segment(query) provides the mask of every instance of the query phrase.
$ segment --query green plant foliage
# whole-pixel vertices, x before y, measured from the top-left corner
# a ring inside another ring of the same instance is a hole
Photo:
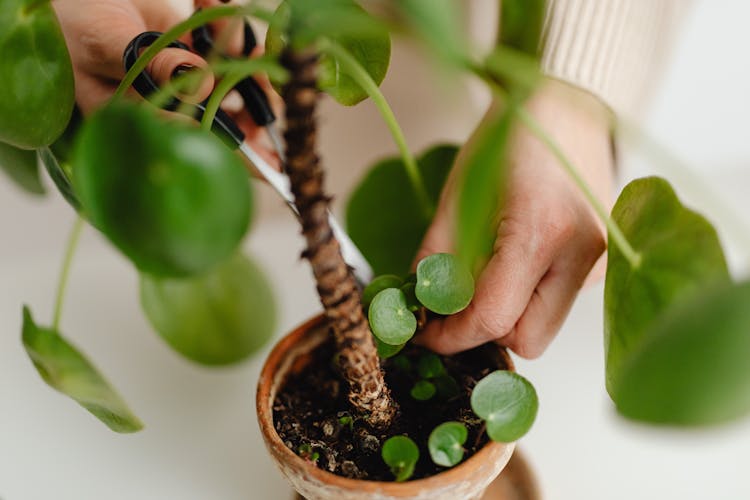
[[[468,306],[474,294],[474,281],[471,274],[463,263],[455,255],[443,253],[428,256],[422,259],[417,266],[417,282],[415,290],[416,296],[421,303],[430,310],[439,314],[447,315],[459,312]]]
[[[656,177],[634,180],[623,189],[612,211],[612,217],[633,247],[640,255],[640,264],[635,268],[613,244],[609,250],[604,296],[604,329],[607,389],[612,397],[616,399],[613,383],[625,363],[648,342],[649,327],[657,318],[680,299],[703,290],[714,282],[729,281],[729,276],[723,252],[715,230],[703,217],[682,205],[666,180]]]
[[[419,458],[419,450],[415,442],[406,436],[400,435],[389,438],[382,446],[381,455],[384,461],[390,468],[395,477],[396,481],[400,482],[408,480],[412,476],[416,464]]]
[[[389,288],[378,293],[371,303],[368,312],[370,326],[374,335],[382,342],[392,346],[400,346],[408,341],[416,331],[417,324],[415,316],[409,309],[403,292],[395,288]]]
[[[403,280],[398,276],[390,274],[376,276],[364,289],[362,295],[362,303],[363,307],[367,308],[374,298],[379,292],[388,288],[398,288],[403,284]]]
[[[37,161],[36,151],[19,149],[8,144],[0,142],[0,170],[3,170],[15,184],[28,193],[36,195],[41,195],[45,193],[44,187],[41,183]]]
[[[390,345],[382,341],[373,335],[379,357],[386,359],[394,356],[398,354],[405,346],[405,344],[395,345]]]
[[[266,51],[272,55],[278,55],[290,41],[297,46],[304,47],[323,37],[333,40],[346,49],[362,66],[378,85],[383,81],[389,66],[391,45],[388,32],[384,28],[353,0],[319,0],[312,2],[305,0],[285,0],[278,7],[269,26],[266,38]],[[341,104],[348,106],[355,105],[368,97],[367,93],[335,58],[328,53],[320,57],[318,87]]]
[[[431,379],[436,388],[438,398],[445,400],[450,400],[460,395],[461,389],[455,378],[447,374]]]
[[[432,352],[428,352],[421,355],[418,361],[418,372],[420,377],[427,379],[439,377],[447,374],[446,370],[442,361],[438,355]]]
[[[242,161],[216,137],[189,124],[160,119],[145,107],[118,103],[102,109],[88,119],[79,135],[74,154],[74,188],[90,221],[143,272],[164,276],[185,276],[204,272],[232,255],[246,231],[250,220],[251,196],[247,174]]]
[[[498,370],[491,373],[478,382],[471,395],[471,407],[475,414],[486,421],[487,431],[490,438],[495,441],[510,443],[516,441],[528,431],[534,422],[538,408],[538,400],[536,392],[532,384],[523,377],[516,373],[504,370]]]
[[[31,0],[4,0],[0,12],[0,101],[0,116],[4,118],[0,125],[0,141],[24,149],[34,149],[51,144],[63,131],[71,115],[74,103],[74,82],[72,65],[61,29],[50,2],[42,2]]]
[[[76,210],[80,210],[81,205],[75,193],[68,173],[59,162],[55,154],[48,147],[44,147],[37,150],[37,154],[39,159],[58,190],[66,201]]]
[[[205,365],[224,365],[242,361],[262,347],[273,336],[276,320],[276,306],[270,284],[259,266],[243,254],[237,254],[206,273],[194,277],[181,279],[156,277],[142,274],[140,285],[141,304],[151,324],[171,347],[189,359]]]
[[[684,300],[669,309],[644,335],[644,340],[621,368],[617,378],[612,381],[612,395],[619,412],[627,417],[652,423],[690,426],[721,423],[750,413],[750,301],[750,281],[739,284],[725,283]]]
[[[392,3],[399,9],[401,16],[408,26],[430,49],[431,53],[435,54],[444,62],[451,65],[462,64],[467,60],[467,51],[466,37],[461,28],[460,24],[462,16],[456,0],[400,0]]]
[[[431,399],[436,393],[436,388],[434,384],[429,381],[424,380],[420,380],[415,383],[410,392],[411,397],[419,401],[426,401]]]
[[[39,374],[49,386],[73,399],[99,419],[113,431],[121,433],[127,433],[139,431],[143,426],[139,419],[130,411],[122,399],[89,360],[55,330],[36,326],[29,309],[25,305],[23,312],[22,341],[27,352]]]
[[[400,158],[389,158],[374,165],[356,188],[348,203],[346,217],[348,233],[372,266],[376,274],[394,273],[403,275],[408,273],[430,222],[425,216],[412,185],[406,173],[405,166]],[[434,206],[438,203],[440,193],[457,154],[458,146],[445,144],[430,148],[417,159],[418,167],[424,181],[427,193]]]
[[[501,13],[499,35],[499,44],[516,49],[531,55],[537,55],[540,47],[540,41],[544,20],[546,0],[503,0],[501,4]]]
[[[504,197],[504,185],[508,172],[508,165],[505,157],[508,139],[513,120],[515,104],[513,100],[506,104],[505,110],[493,109],[481,123],[468,143],[464,163],[458,166],[460,174],[459,187],[457,237],[457,254],[475,276],[479,273],[492,252],[496,235],[497,213]]]
[[[461,423],[457,422],[446,422],[436,427],[431,433],[428,440],[428,448],[432,459],[435,464],[446,467],[452,467],[461,462],[464,455],[464,450],[463,445],[466,441],[468,436],[467,428]]]

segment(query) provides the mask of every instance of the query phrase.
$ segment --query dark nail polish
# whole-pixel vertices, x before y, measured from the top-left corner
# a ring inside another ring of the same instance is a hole
[[[187,72],[195,68],[195,66],[187,64],[183,64],[176,67],[173,71],[170,78],[174,79],[185,74]]]
[[[232,0],[219,0],[223,3],[228,3]]]

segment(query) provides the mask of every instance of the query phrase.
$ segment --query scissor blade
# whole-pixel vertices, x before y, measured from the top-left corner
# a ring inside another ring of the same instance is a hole
[[[364,286],[372,280],[373,274],[370,265],[330,211],[328,215],[330,224],[333,232],[340,245],[344,260],[352,269],[354,274],[360,285]],[[289,178],[271,166],[250,146],[245,141],[239,146],[240,150],[256,168],[265,179],[284,200],[293,212],[298,216],[299,212],[294,202],[295,198],[291,190]]]

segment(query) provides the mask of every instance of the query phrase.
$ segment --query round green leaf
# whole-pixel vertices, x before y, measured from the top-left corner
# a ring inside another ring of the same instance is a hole
[[[424,380],[420,380],[413,386],[410,392],[411,397],[419,401],[426,401],[432,398],[436,393],[436,388],[434,384],[428,381]]]
[[[19,149],[8,144],[0,142],[0,170],[3,170],[15,184],[30,194],[40,195],[45,193],[44,187],[41,183],[37,161],[37,156],[35,151]]]
[[[23,315],[22,339],[24,347],[38,372],[48,385],[73,399],[99,419],[113,431],[121,433],[130,433],[143,429],[143,424],[130,410],[116,391],[89,360],[55,330],[36,326],[28,307],[24,307]]]
[[[486,421],[488,435],[492,440],[507,443],[516,441],[528,431],[534,422],[538,408],[538,398],[535,390],[529,381],[516,373],[503,370],[499,370],[489,374],[477,383],[471,395],[471,407],[475,414]]]
[[[396,355],[402,350],[405,344],[395,345],[390,345],[383,342],[373,335],[379,357],[386,359]]]
[[[142,306],[153,327],[172,348],[189,359],[205,365],[224,365],[242,361],[266,344],[274,332],[276,315],[276,306],[269,282],[259,267],[247,257],[237,254],[207,273],[195,277],[182,279],[162,278],[142,274],[140,288]]]
[[[395,477],[398,482],[404,481],[410,478],[414,472],[414,468],[419,458],[419,450],[415,442],[406,436],[394,436],[385,441],[382,447],[381,454],[384,461],[390,468]]]
[[[399,289],[389,288],[378,293],[371,303],[368,312],[370,326],[375,336],[384,343],[394,346],[402,345],[412,337],[416,330],[417,324],[415,316],[408,308],[404,294]]]
[[[394,273],[404,275],[408,273],[430,222],[419,205],[417,195],[410,182],[401,158],[389,158],[374,165],[356,188],[348,202],[346,216],[347,230],[352,239],[372,266],[376,274]],[[427,151],[417,159],[418,168],[422,175],[429,198],[436,205],[446,178],[453,164],[458,148],[453,145],[438,145]]]
[[[364,288],[362,295],[362,303],[363,307],[367,308],[374,298],[379,292],[388,288],[397,288],[401,286],[404,281],[398,276],[390,274],[377,276]]]
[[[269,25],[266,38],[266,49],[269,54],[279,54],[289,42],[303,47],[322,37],[335,41],[354,57],[379,86],[387,72],[390,59],[390,38],[387,31],[353,0],[286,0],[280,4]],[[332,56],[325,54],[320,57],[319,66],[318,85],[321,90],[328,94],[341,104],[351,106],[367,98],[368,94],[349,74],[343,66]]]
[[[668,310],[645,334],[645,339],[625,363],[612,382],[612,392],[618,411],[626,417],[651,423],[690,426],[722,423],[750,413],[750,304],[750,281],[738,284],[728,283],[706,290],[680,302]]]
[[[440,357],[436,353],[428,352],[421,355],[418,361],[418,372],[421,377],[426,379],[439,377],[448,374]]]
[[[74,154],[74,187],[88,217],[141,271],[154,275],[183,276],[204,272],[232,255],[247,229],[250,217],[251,199],[247,175],[241,160],[215,136],[189,124],[163,120],[141,106],[119,103],[102,109],[87,121],[79,135]]]
[[[431,311],[445,315],[457,313],[467,307],[474,295],[474,281],[470,272],[456,256],[449,254],[444,253],[431,255],[421,260],[417,267],[417,284],[415,290],[416,295],[420,302]]]
[[[704,217],[682,205],[667,181],[656,176],[633,181],[624,188],[612,211],[612,217],[621,228],[625,236],[640,256],[640,263],[634,268],[616,245],[610,245],[604,295],[604,332],[606,363],[606,383],[609,394],[616,399],[613,383],[625,363],[649,338],[650,327],[665,311],[682,299],[704,290],[715,282],[729,282],[729,275],[723,252],[716,231]]]
[[[428,440],[428,448],[432,459],[435,464],[446,467],[451,467],[457,464],[463,459],[464,453],[463,444],[467,441],[468,432],[466,428],[462,423],[456,422],[446,422],[436,427],[431,433]]]
[[[4,0],[0,12],[0,109],[0,141],[22,149],[34,149],[51,144],[63,131],[70,118],[74,103],[74,82],[72,65],[62,32],[51,3],[28,0]]]
[[[457,381],[451,376],[446,374],[435,378],[432,381],[436,388],[438,397],[444,400],[450,400],[460,395],[461,389]]]

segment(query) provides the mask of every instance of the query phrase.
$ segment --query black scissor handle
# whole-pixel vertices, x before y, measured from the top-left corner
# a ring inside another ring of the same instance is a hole
[[[234,149],[244,142],[244,134],[235,123],[223,110],[219,109],[212,123],[212,131],[228,145]],[[136,36],[127,46],[123,55],[123,62],[126,71],[130,70],[138,58],[141,51],[155,42],[162,34],[161,32],[147,31]],[[148,71],[145,70],[138,74],[132,85],[143,98],[148,99],[160,88]],[[197,104],[185,104],[174,96],[162,109],[173,111],[183,105],[192,108],[191,116],[197,120],[201,120],[206,110],[207,101]],[[190,51],[189,47],[180,41],[173,41],[166,47],[177,48]]]
[[[266,93],[253,77],[249,77],[237,84],[235,88],[240,94],[250,115],[255,123],[261,127],[267,126],[275,121],[276,117],[272,109]],[[192,40],[195,51],[204,57],[208,56],[214,48],[213,34],[209,25],[202,25],[192,31]],[[257,40],[249,22],[245,19],[243,23],[243,56],[248,57],[257,45]],[[223,57],[228,58],[227,54],[222,54]]]

